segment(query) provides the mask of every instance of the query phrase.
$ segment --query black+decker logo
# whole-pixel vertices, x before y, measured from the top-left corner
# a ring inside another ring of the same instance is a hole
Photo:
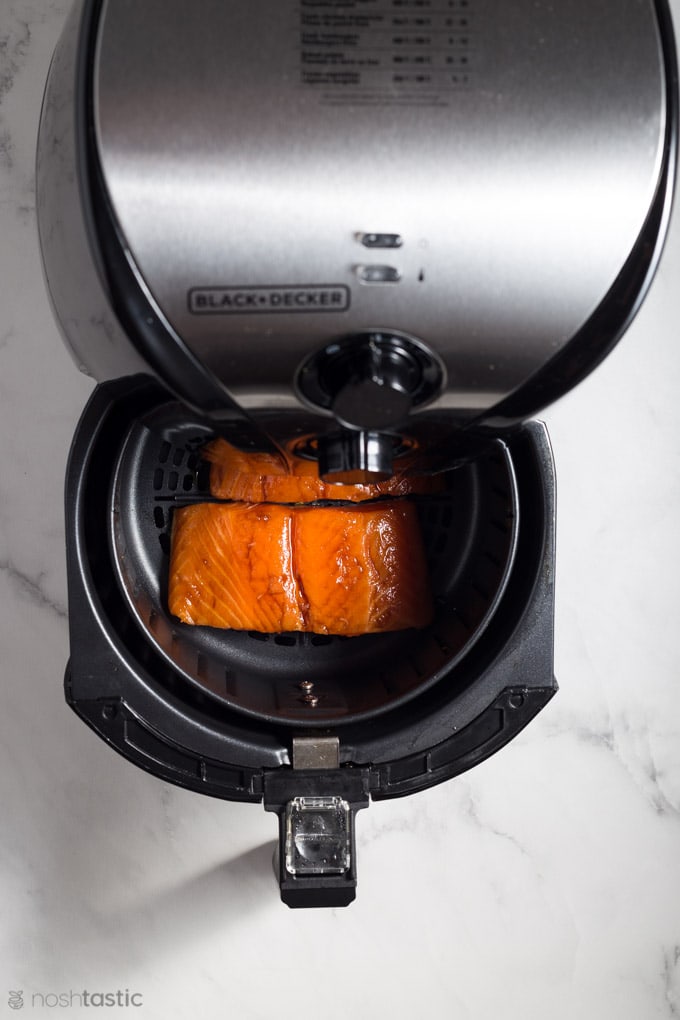
[[[350,289],[344,285],[285,285],[287,286],[224,287],[193,288],[188,294],[188,304],[190,312],[197,315],[214,314],[256,314],[302,312],[344,312],[350,308]]]

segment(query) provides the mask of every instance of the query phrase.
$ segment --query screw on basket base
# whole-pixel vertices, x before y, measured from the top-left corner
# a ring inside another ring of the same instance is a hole
[[[301,698],[301,702],[312,708],[317,706],[319,700],[318,696],[313,693],[314,683],[311,681],[306,680],[300,682],[298,686],[303,693],[303,697]]]

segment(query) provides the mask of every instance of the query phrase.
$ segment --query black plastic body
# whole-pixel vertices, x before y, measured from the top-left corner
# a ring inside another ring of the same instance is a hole
[[[544,427],[533,422],[515,436],[510,454],[517,474],[522,521],[513,568],[505,591],[482,638],[444,678],[402,706],[352,722],[326,720],[327,730],[340,737],[341,768],[301,774],[292,768],[292,739],[307,732],[305,725],[243,715],[185,682],[145,639],[120,590],[108,538],[111,515],[111,468],[132,423],[167,395],[145,376],[98,386],[83,415],[71,451],[66,484],[66,512],[71,656],[64,684],[68,703],[107,743],[143,769],[187,789],[228,800],[265,801],[266,808],[280,813],[286,796],[304,780],[304,789],[338,789],[357,810],[363,804],[355,783],[374,799],[404,796],[446,780],[470,768],[508,743],[557,691],[553,673],[554,481],[551,455]],[[352,875],[323,893],[312,877],[311,892],[303,892],[299,880],[290,878],[283,898],[292,905],[340,902],[356,884],[355,855]]]

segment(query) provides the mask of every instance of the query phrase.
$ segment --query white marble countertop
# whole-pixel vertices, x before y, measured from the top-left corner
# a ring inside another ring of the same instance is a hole
[[[258,807],[216,801],[166,785],[112,753],[64,705],[61,680],[68,652],[62,490],[70,437],[93,384],[76,372],[54,324],[42,282],[35,223],[34,150],[41,96],[49,59],[68,6],[67,0],[2,0],[0,20],[0,664],[2,683],[0,722],[0,1015],[10,1015],[10,991],[22,991],[27,1013],[90,1016],[91,1008],[77,996],[129,991],[138,1004],[113,1008],[160,1020],[188,1017],[297,1020],[302,1016],[410,1018],[417,1014],[466,1020],[648,1020],[680,1016],[680,353],[680,219],[676,217],[661,267],[645,307],[614,353],[584,384],[547,414],[559,474],[556,669],[562,690],[537,719],[500,754],[455,780],[411,798],[375,804],[358,817],[360,895],[348,910],[291,911],[280,904],[270,865],[276,820]]]

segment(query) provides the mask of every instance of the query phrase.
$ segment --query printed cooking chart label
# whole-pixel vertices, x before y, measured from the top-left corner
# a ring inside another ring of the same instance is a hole
[[[301,86],[318,91],[320,101],[327,105],[352,104],[446,105],[451,94],[469,87],[472,73],[472,0],[298,0],[298,19]]]

